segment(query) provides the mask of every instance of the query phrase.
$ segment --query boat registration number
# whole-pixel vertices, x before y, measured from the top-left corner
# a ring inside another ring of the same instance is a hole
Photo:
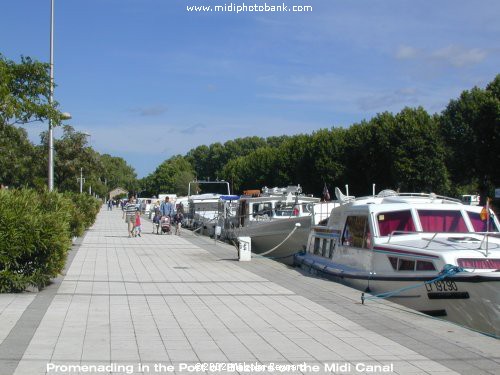
[[[433,291],[441,292],[445,292],[458,291],[458,287],[454,281],[446,280],[440,280],[432,283],[426,284],[425,285],[427,292],[435,292]]]

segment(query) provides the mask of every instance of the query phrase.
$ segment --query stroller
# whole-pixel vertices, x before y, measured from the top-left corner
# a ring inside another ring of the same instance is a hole
[[[162,216],[160,220],[161,234],[165,233],[170,234],[171,234],[171,220],[169,216]]]

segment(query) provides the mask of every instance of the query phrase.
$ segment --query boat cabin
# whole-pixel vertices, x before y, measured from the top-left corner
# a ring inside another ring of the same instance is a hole
[[[492,210],[486,218],[480,207],[461,204],[459,201],[433,195],[407,195],[394,193],[394,195],[369,197],[353,199],[333,209],[326,227],[313,226],[308,243],[308,252],[321,257],[337,261],[345,265],[365,270],[377,269],[381,271],[437,271],[446,263],[457,264],[456,249],[462,250],[458,265],[467,268],[474,266],[478,268],[500,268],[500,259],[474,260],[476,249],[500,249],[499,236],[500,225]],[[442,258],[440,262],[435,262],[438,258]],[[444,253],[449,253],[447,259]],[[374,262],[381,263],[374,266]]]
[[[241,198],[237,210],[237,216],[239,219],[239,226],[244,226],[251,222],[275,220],[276,219],[288,219],[293,217],[306,216],[310,216],[312,212],[312,205],[319,199],[310,197],[302,197],[298,199],[291,195],[289,195],[283,198],[279,197],[273,197]]]

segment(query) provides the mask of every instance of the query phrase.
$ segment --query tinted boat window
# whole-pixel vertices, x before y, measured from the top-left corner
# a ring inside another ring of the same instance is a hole
[[[416,270],[421,271],[434,271],[435,269],[434,265],[432,262],[426,261],[417,261],[416,268]]]
[[[413,260],[399,259],[398,268],[398,270],[402,271],[406,270],[407,271],[414,271],[415,267],[415,261]]]
[[[345,246],[351,246],[363,248],[369,248],[370,246],[371,236],[368,224],[368,216],[349,216],[346,221],[342,238],[342,244]]]
[[[395,231],[407,231],[411,232],[415,231],[415,227],[410,209],[405,211],[387,212],[379,213],[377,216],[377,220],[379,228],[380,236],[385,236],[389,235]]]
[[[468,232],[464,219],[460,211],[456,210],[417,210],[422,227],[424,232],[435,232],[458,233]]]
[[[472,224],[475,232],[484,232],[488,231],[493,232],[498,232],[498,228],[496,228],[496,226],[492,217],[490,217],[490,224],[488,229],[487,226],[487,222],[485,219],[484,221],[480,218],[480,214],[475,212],[467,212],[467,215],[468,214]]]

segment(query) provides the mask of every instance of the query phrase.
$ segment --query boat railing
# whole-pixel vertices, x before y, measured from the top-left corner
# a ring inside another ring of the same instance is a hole
[[[428,248],[431,243],[435,242],[438,235],[447,235],[450,239],[449,235],[473,235],[482,236],[478,249],[483,249],[483,246],[486,242],[486,251],[488,251],[488,241],[490,237],[496,238],[500,238],[500,233],[498,232],[436,232],[410,231],[399,231],[397,230],[390,233],[388,239],[387,243],[391,243],[390,242],[393,236],[405,234],[410,235],[420,235],[429,234],[433,236],[430,238],[421,238],[428,242],[423,248]]]
[[[400,193],[396,193],[398,194],[395,196],[402,197],[420,197],[424,198],[437,199],[454,203],[462,203],[461,200],[454,198],[449,197],[435,194],[436,193],[413,193],[404,192]]]

